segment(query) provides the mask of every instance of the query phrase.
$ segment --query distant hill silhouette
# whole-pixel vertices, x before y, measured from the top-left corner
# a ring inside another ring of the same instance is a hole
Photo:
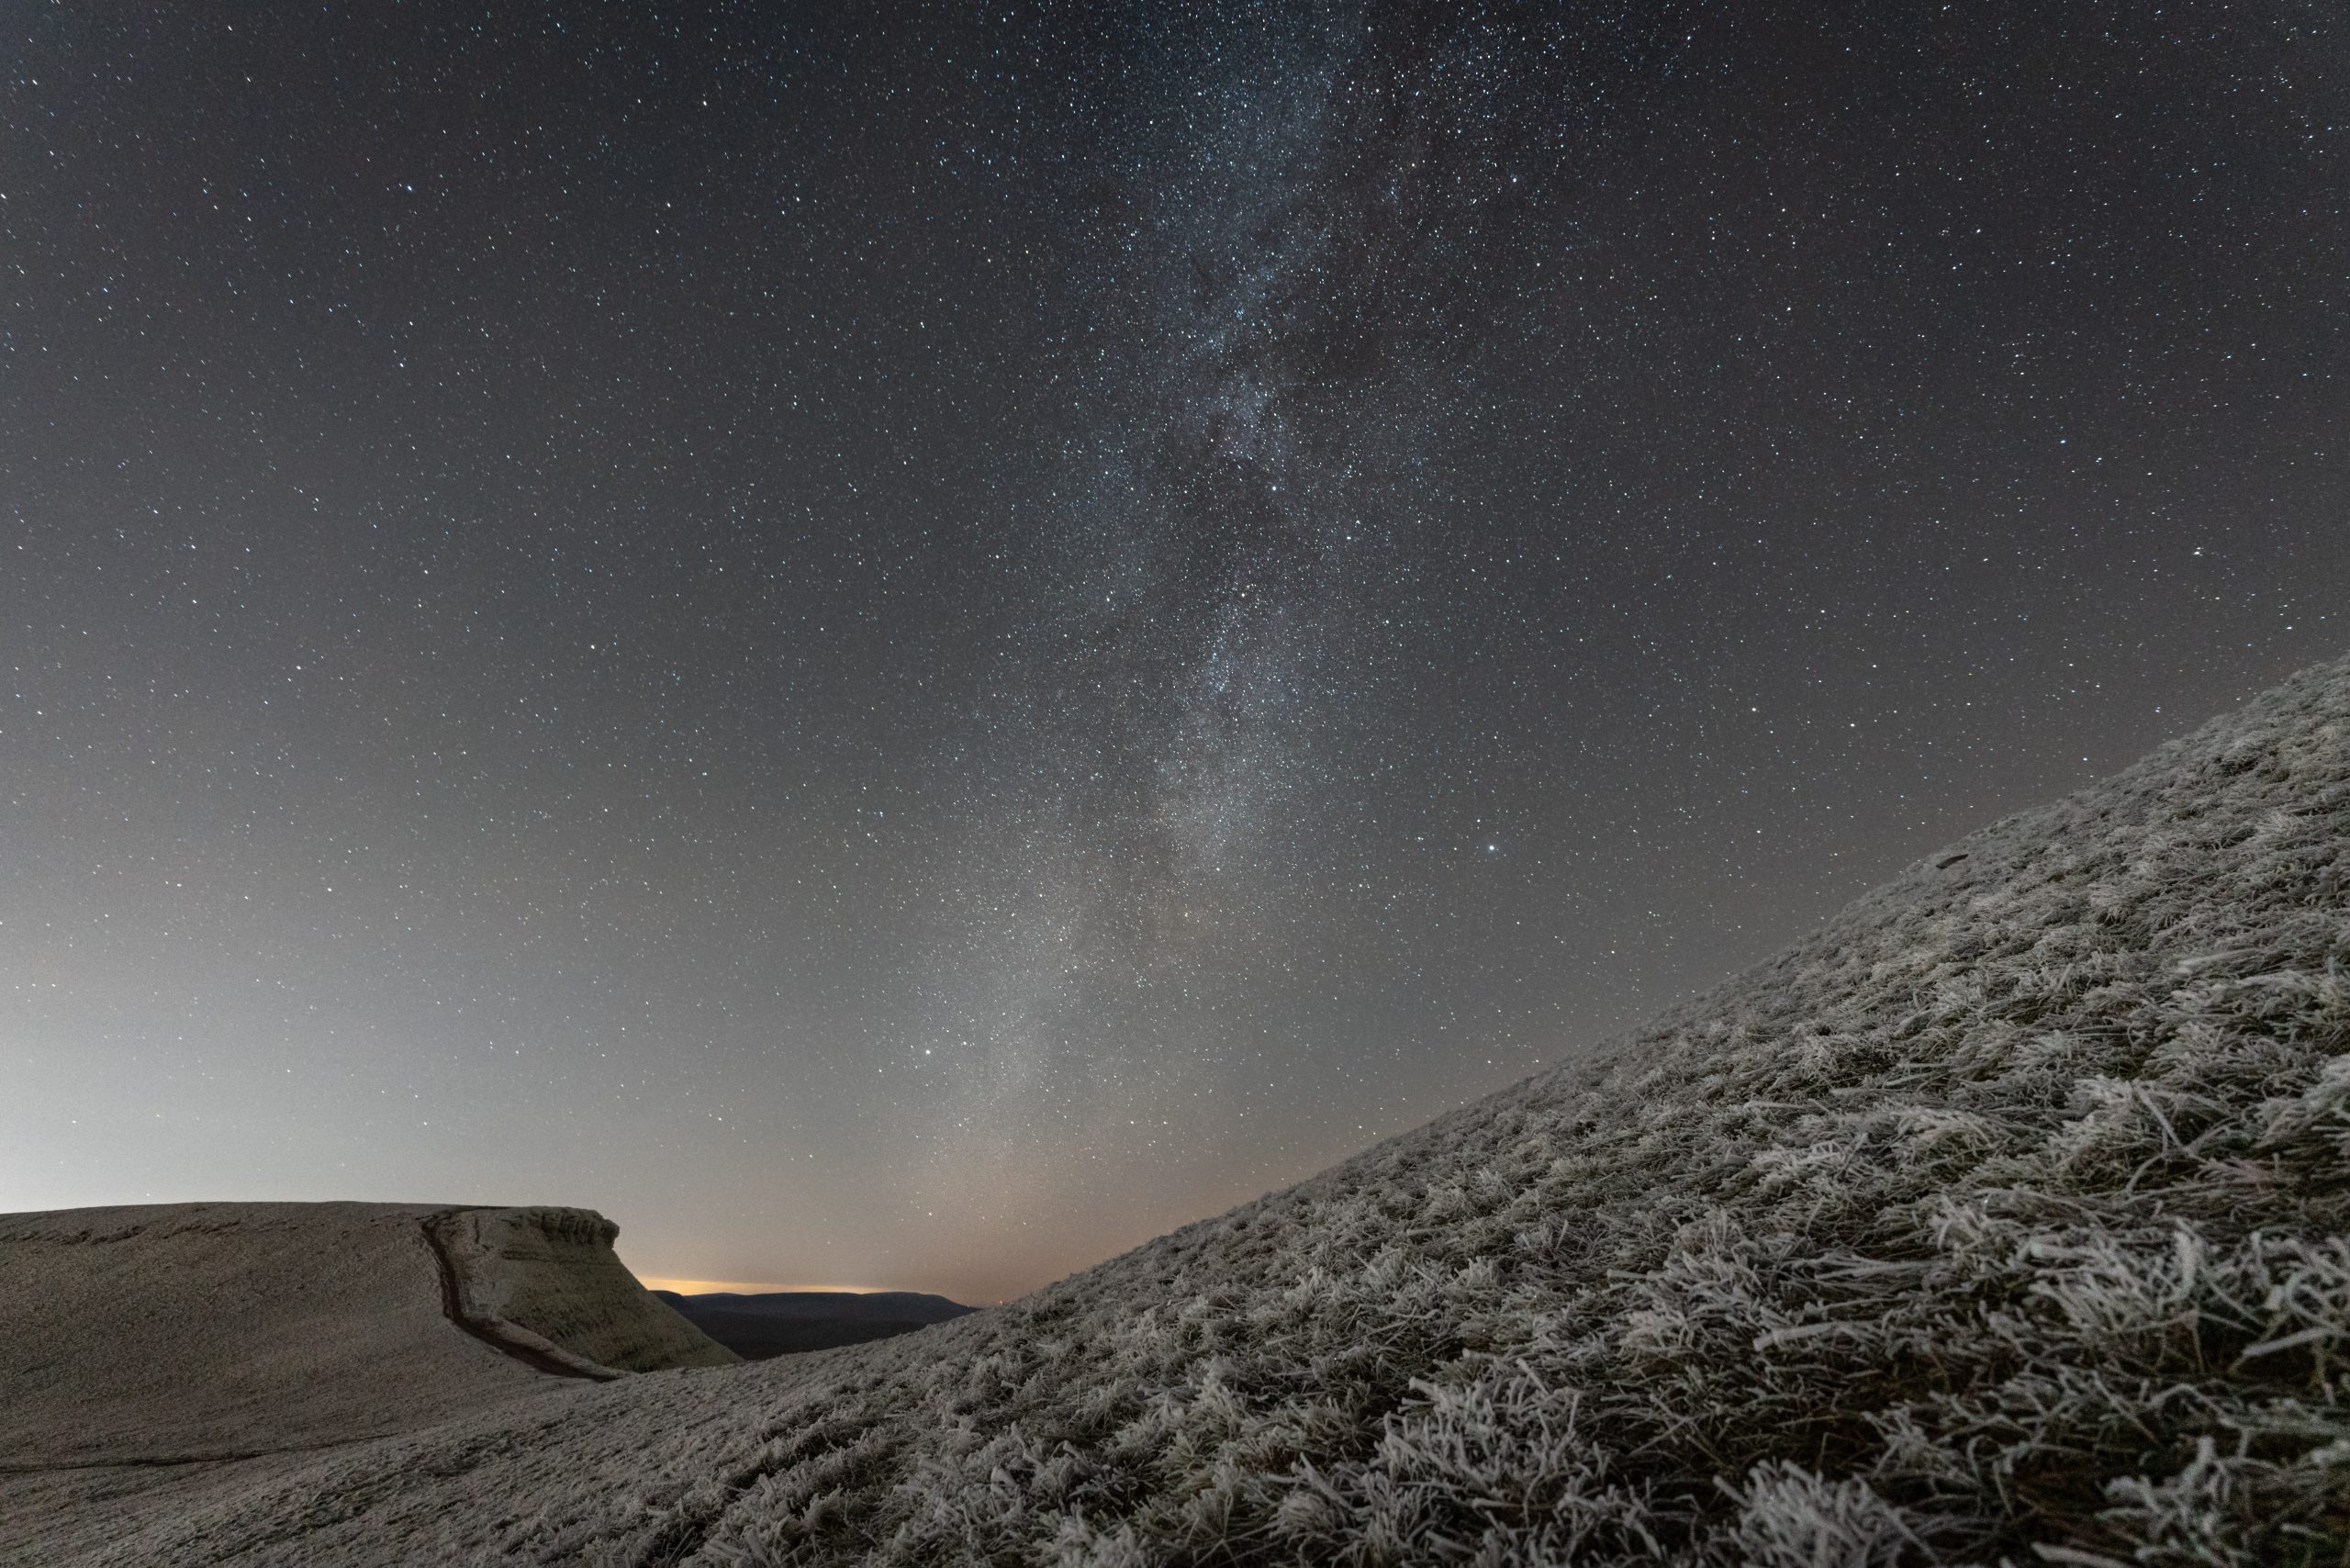
[[[716,1293],[688,1294],[656,1289],[654,1293],[712,1339],[747,1360],[756,1360],[885,1338],[970,1314],[976,1309],[934,1294],[901,1292],[862,1293],[837,1292]]]

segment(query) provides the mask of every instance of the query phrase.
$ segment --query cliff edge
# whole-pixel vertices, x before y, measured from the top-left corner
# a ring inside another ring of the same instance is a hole
[[[584,1379],[610,1380],[632,1372],[736,1360],[637,1283],[612,1252],[613,1223],[588,1210],[374,1204],[220,1203],[125,1206],[0,1216],[0,1386],[11,1417],[0,1434],[0,1470],[28,1471],[243,1459],[398,1432]]]

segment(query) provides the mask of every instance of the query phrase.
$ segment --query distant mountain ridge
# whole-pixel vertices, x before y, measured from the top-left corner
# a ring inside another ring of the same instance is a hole
[[[690,1294],[655,1289],[653,1293],[717,1343],[746,1359],[756,1360],[885,1338],[965,1316],[978,1310],[938,1295],[906,1292],[856,1293],[845,1292],[709,1293]]]
[[[841,1292],[705,1293],[687,1294],[657,1288],[651,1293],[692,1316],[695,1311],[711,1310],[784,1318],[832,1318],[926,1324],[946,1321],[979,1310],[939,1295],[907,1292]]]

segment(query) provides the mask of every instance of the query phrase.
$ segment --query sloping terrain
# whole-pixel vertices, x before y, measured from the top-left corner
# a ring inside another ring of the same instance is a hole
[[[1856,902],[1818,934],[1619,1044],[1393,1140],[1308,1182],[1172,1234],[1017,1303],[897,1340],[734,1368],[608,1383],[244,1477],[139,1522],[84,1520],[52,1555],[87,1562],[1097,1563],[1674,1562],[1800,1566],[1926,1562],[2335,1563],[2350,1550],[2350,662],[2315,668],[2099,787],[1986,829]]]
[[[552,1369],[596,1378],[674,1368],[727,1364],[735,1360],[636,1281],[612,1250],[619,1226],[600,1215],[576,1208],[461,1208],[428,1219],[426,1231],[443,1261],[455,1317],[469,1330],[528,1359],[538,1358]]]
[[[331,1203],[160,1204],[0,1216],[0,1470],[16,1495],[82,1496],[109,1471],[153,1472],[286,1455],[423,1427],[632,1370],[725,1364],[735,1360],[640,1287],[610,1251],[615,1227],[599,1215],[572,1209],[490,1209]]]
[[[836,1292],[708,1293],[691,1295],[655,1290],[656,1294],[718,1343],[750,1360],[868,1342],[906,1333],[968,1315],[975,1309],[934,1294],[900,1292],[855,1293]]]

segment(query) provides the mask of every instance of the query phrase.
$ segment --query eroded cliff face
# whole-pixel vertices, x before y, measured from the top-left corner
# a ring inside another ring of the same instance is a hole
[[[639,1284],[612,1251],[618,1226],[593,1211],[554,1207],[466,1209],[435,1216],[425,1225],[451,1271],[454,1311],[464,1326],[529,1357],[543,1358],[558,1369],[599,1379],[676,1367],[722,1365],[739,1360]]]
[[[20,1472],[73,1467],[173,1464],[282,1453],[407,1431],[490,1406],[663,1367],[719,1365],[735,1359],[640,1286],[610,1250],[616,1226],[590,1210],[320,1203],[142,1205],[0,1216],[0,1469]]]

